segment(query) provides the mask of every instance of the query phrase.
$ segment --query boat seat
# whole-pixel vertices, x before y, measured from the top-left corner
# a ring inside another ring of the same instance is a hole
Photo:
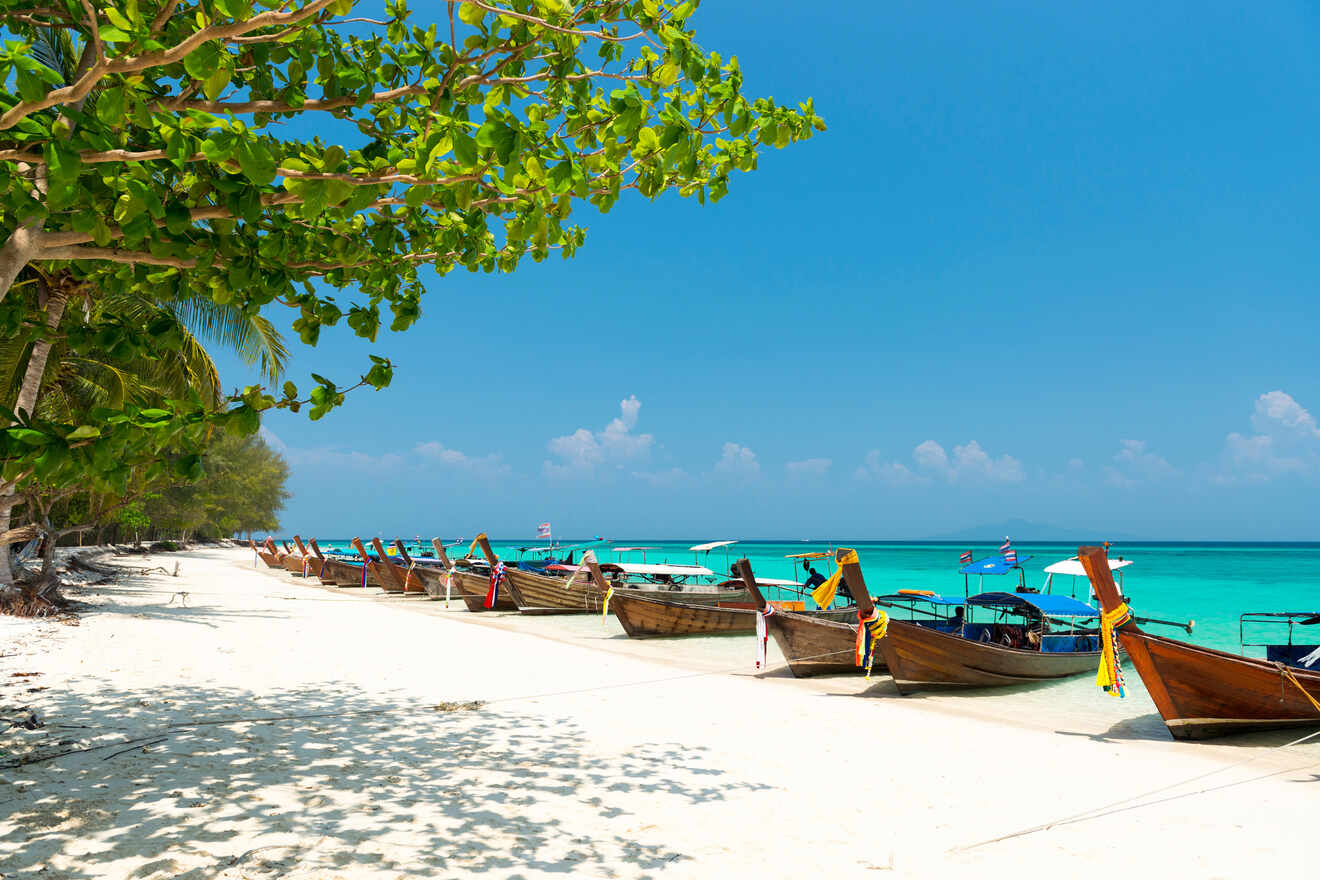
[[[1320,659],[1312,660],[1309,665],[1303,662],[1304,658],[1320,650],[1320,646],[1314,645],[1270,645],[1266,646],[1266,659],[1272,662],[1280,662],[1290,666],[1306,669],[1320,670]]]

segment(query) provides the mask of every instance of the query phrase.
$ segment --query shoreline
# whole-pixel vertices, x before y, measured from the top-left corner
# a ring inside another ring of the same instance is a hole
[[[1304,839],[1310,808],[1320,750],[1245,743],[1178,743],[1142,731],[1123,740],[1093,718],[1013,711],[1059,697],[1054,686],[1016,695],[915,699],[885,695],[884,677],[793,680],[780,666],[761,676],[752,671],[750,639],[617,639],[596,615],[531,617],[467,612],[462,603],[382,596],[383,602],[251,564],[250,550],[171,553],[183,576],[121,576],[118,583],[89,588],[81,626],[0,622],[0,694],[6,717],[26,698],[48,726],[5,737],[5,751],[77,738],[98,727],[118,735],[165,731],[159,743],[112,756],[90,751],[3,772],[0,795],[11,816],[0,821],[0,874],[48,869],[42,876],[369,877],[431,872],[450,877],[481,870],[496,876],[694,877],[757,871],[767,876],[882,870],[897,876],[995,876],[1026,864],[1091,876],[1115,870],[1243,877],[1303,865],[1303,853],[1276,850],[1275,840]],[[1206,774],[1210,776],[1166,793],[1179,798],[968,851],[954,849]],[[478,711],[435,711],[428,706],[468,700],[486,701]],[[15,635],[40,631],[35,648],[14,648]]]

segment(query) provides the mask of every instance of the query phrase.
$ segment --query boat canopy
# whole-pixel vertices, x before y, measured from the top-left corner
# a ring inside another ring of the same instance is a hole
[[[618,553],[623,553],[639,551],[646,551],[663,549],[659,547],[649,546],[627,546],[613,548],[613,552]]]
[[[1028,606],[1047,616],[1088,618],[1099,617],[1099,612],[1092,606],[1073,598],[1055,594],[990,592],[976,595],[965,600],[968,606],[1005,607],[1021,610]]]
[[[1022,566],[1020,565],[1033,557],[1029,555],[1018,556],[1016,564],[1010,565],[1003,555],[994,555],[971,563],[959,569],[959,573],[967,575],[1002,575]]]
[[[889,602],[917,602],[943,606],[961,606],[965,604],[965,598],[953,596],[945,596],[925,591],[900,591],[900,592],[873,597],[873,600]]]
[[[758,585],[762,585],[780,587],[802,587],[803,583],[792,580],[763,577],[757,574],[754,579]]]
[[[714,572],[704,566],[662,563],[658,564],[618,562],[604,562],[599,565],[603,571],[620,571],[626,574],[635,575],[667,575],[672,576],[695,577],[713,576]]]
[[[831,551],[818,551],[812,552],[786,555],[785,558],[792,559],[815,559],[832,558],[835,554]]]
[[[1078,558],[1076,556],[1047,566],[1043,571],[1048,574],[1057,574],[1079,576],[1085,576],[1085,571]],[[1116,557],[1108,560],[1111,571],[1131,565],[1134,560]]]
[[[736,544],[737,540],[724,540],[720,541],[715,541],[707,543],[695,545],[688,549],[692,552],[706,552],[717,548]]]

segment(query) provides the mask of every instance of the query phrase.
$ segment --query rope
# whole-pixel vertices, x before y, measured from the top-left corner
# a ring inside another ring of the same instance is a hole
[[[1320,714],[1320,701],[1317,701],[1304,687],[1291,671],[1284,663],[1276,661],[1275,664],[1279,669],[1283,677],[1292,682]]]

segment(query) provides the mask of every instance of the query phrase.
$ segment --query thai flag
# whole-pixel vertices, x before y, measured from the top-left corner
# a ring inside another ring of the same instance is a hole
[[[960,564],[967,564],[971,563],[973,556],[972,551],[964,551],[960,556]]]
[[[1007,554],[1011,549],[1011,544],[1010,539],[1006,537],[1004,542],[999,549],[1000,554]]]
[[[545,522],[538,525],[536,538],[547,538],[551,537],[551,525],[549,522]]]

